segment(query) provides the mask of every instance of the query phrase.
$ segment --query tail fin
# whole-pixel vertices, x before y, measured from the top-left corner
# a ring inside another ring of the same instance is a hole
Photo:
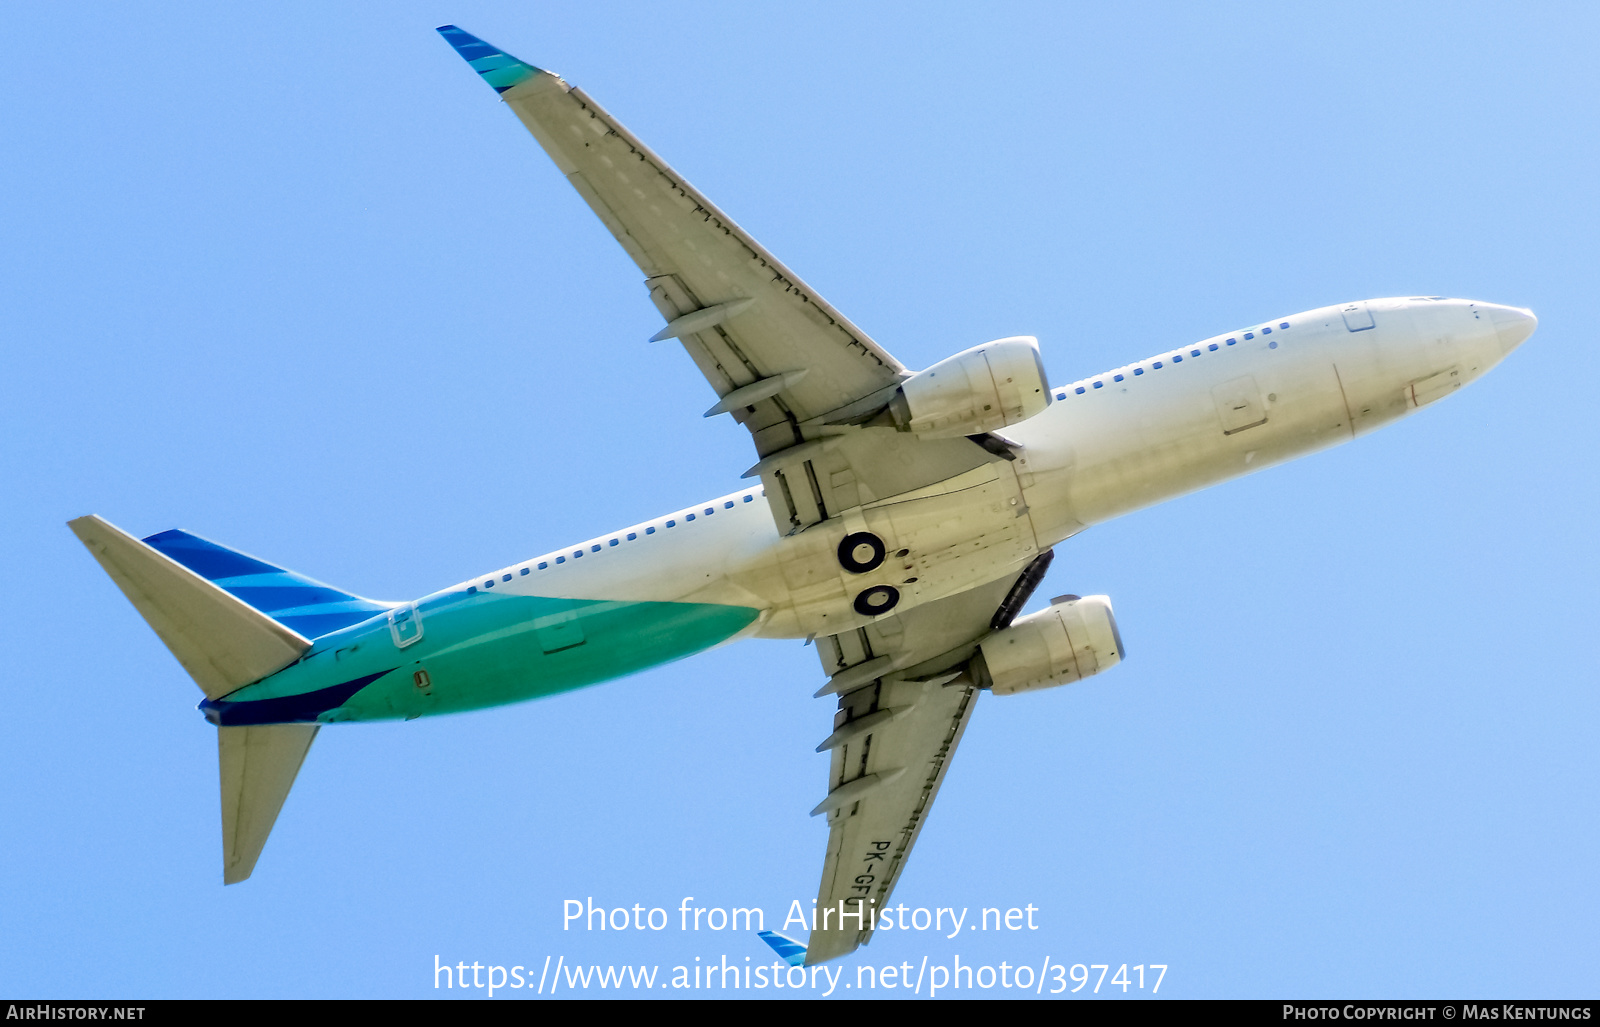
[[[225,885],[249,878],[320,725],[311,723],[218,727],[218,737]]]
[[[173,529],[146,538],[142,541],[252,607],[309,640],[359,622],[389,609],[391,605],[359,597],[179,529]]]
[[[215,699],[290,665],[311,647],[307,639],[154,548],[135,539],[95,515],[73,520],[68,524],[210,699]]]
[[[290,665],[312,647],[306,637],[262,611],[260,602],[281,602],[281,595],[262,600],[259,593],[284,588],[306,591],[324,587],[179,531],[153,536],[162,546],[136,540],[99,517],[88,515],[68,524],[210,699],[216,699]],[[225,883],[235,883],[249,877],[319,726],[311,723],[218,728]],[[280,575],[290,580],[288,585],[254,583]],[[355,598],[336,592],[342,602]]]

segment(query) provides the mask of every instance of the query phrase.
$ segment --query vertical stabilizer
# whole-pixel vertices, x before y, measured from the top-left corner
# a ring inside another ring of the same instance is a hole
[[[313,639],[367,619],[396,605],[368,600],[180,529],[172,529],[141,539],[144,543],[303,637]]]
[[[249,878],[319,727],[313,723],[218,727],[225,885]]]

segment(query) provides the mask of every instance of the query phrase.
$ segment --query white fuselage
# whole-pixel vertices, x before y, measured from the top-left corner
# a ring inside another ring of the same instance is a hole
[[[1313,310],[1204,340],[1052,390],[1054,401],[1045,411],[1003,430],[1018,459],[994,462],[912,494],[874,499],[793,535],[780,535],[759,488],[723,497],[551,553],[457,587],[488,586],[504,592],[580,599],[719,603],[757,608],[761,615],[744,634],[786,638],[830,634],[874,620],[852,609],[852,599],[877,581],[894,585],[902,595],[896,613],[1016,572],[1043,551],[1095,523],[1349,439],[1411,412],[1485,373],[1529,335],[1537,321],[1521,309],[1461,300],[1415,298],[1377,300]],[[870,530],[884,539],[891,556],[872,574],[852,575],[840,566],[836,548],[847,531]]]

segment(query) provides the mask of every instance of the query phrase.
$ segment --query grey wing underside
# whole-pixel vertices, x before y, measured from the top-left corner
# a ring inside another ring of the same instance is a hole
[[[978,691],[961,671],[1018,580],[1010,576],[856,630],[818,640],[819,658],[835,682],[848,681],[853,689],[840,696],[830,743],[829,795],[815,812],[828,816],[829,834],[817,902],[817,926],[808,943],[806,964],[817,964],[847,953],[871,938],[871,911],[884,909],[921,830],[970,717]],[[854,686],[861,672],[883,675]]]
[[[841,409],[898,383],[905,368],[782,264],[586,94],[546,71],[504,92],[503,98],[644,273],[652,300],[689,353],[720,398],[765,381],[773,392],[727,408],[753,434],[759,456],[804,442],[803,423]]]
[[[669,324],[660,334],[678,338],[720,399],[707,413],[728,413],[750,430],[759,460],[745,475],[761,477],[778,531],[791,535],[851,508],[936,482],[1000,457],[962,438],[925,440],[890,427],[865,425],[884,411],[908,373],[903,366],[788,269],[587,95],[550,73],[541,71],[502,92],[502,97],[644,273],[652,301]]]

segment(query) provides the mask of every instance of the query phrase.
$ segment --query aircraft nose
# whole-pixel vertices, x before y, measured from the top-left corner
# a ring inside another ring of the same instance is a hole
[[[1530,309],[1501,306],[1494,306],[1491,311],[1491,318],[1505,352],[1509,353],[1527,339],[1537,327],[1538,320]]]

